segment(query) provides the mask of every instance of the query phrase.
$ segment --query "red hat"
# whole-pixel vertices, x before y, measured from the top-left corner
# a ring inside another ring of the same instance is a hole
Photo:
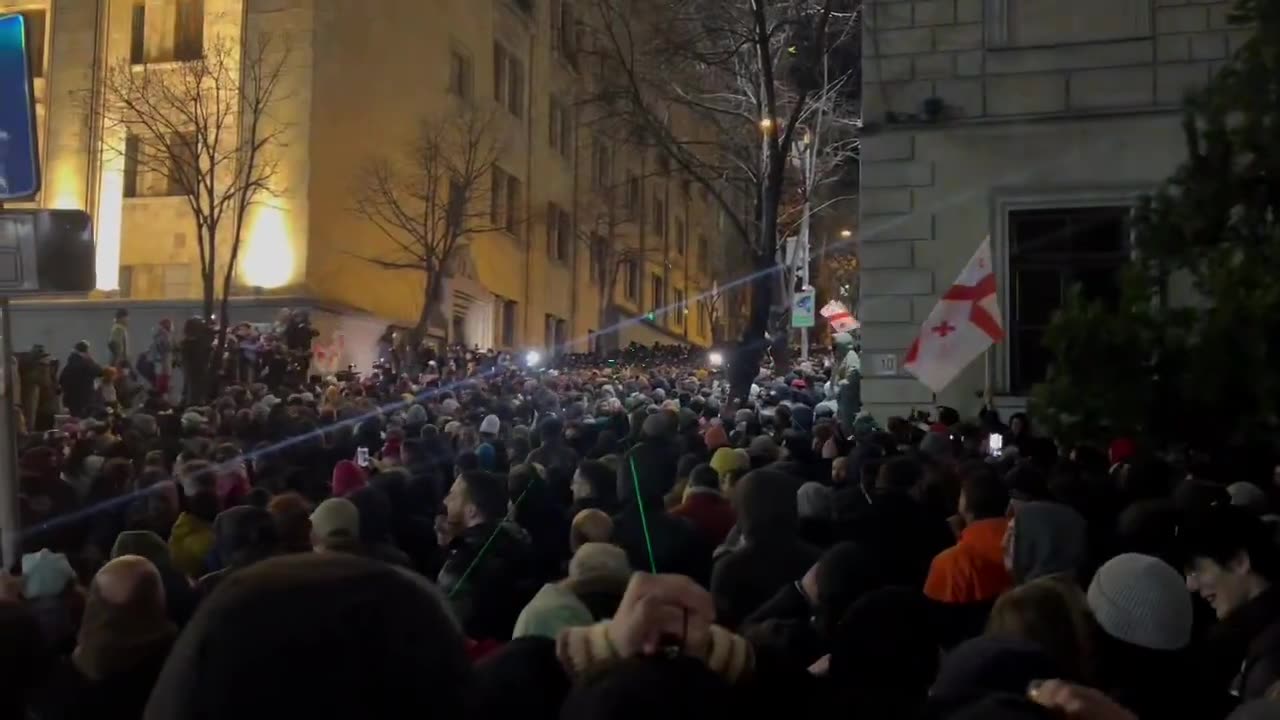
[[[331,490],[334,497],[345,497],[351,493],[367,485],[367,477],[364,470],[353,461],[344,459],[340,461],[335,465],[332,475]]]
[[[1109,447],[1108,452],[1109,459],[1112,464],[1116,464],[1124,462],[1136,455],[1137,451],[1136,443],[1130,438],[1123,437],[1114,439]]]

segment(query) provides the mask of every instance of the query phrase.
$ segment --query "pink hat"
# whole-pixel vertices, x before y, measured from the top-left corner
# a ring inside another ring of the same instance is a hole
[[[343,459],[335,465],[332,475],[331,491],[334,497],[344,497],[357,490],[367,485],[367,477],[363,469],[353,461]]]

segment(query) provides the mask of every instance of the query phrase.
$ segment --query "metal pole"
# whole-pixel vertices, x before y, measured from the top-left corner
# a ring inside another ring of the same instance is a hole
[[[20,532],[18,500],[18,479],[15,460],[17,425],[14,409],[14,396],[16,365],[12,362],[13,356],[10,301],[8,297],[0,297],[0,354],[3,362],[0,380],[0,548],[5,569],[13,569],[20,557]]]

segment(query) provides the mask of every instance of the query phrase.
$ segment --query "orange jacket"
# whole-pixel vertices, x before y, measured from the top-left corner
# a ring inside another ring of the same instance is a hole
[[[941,552],[933,559],[923,593],[932,600],[947,603],[974,603],[994,600],[1013,583],[1004,565],[1002,541],[1007,525],[1007,519],[998,518],[976,521],[965,528],[956,545]]]

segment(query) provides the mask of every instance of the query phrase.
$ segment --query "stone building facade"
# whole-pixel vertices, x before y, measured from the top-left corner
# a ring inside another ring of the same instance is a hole
[[[866,129],[861,166],[860,245],[864,370],[863,399],[879,418],[938,403],[973,412],[989,375],[999,401],[1011,409],[1024,403],[1028,388],[1043,377],[1046,360],[1040,334],[1067,288],[1077,283],[1094,296],[1114,294],[1117,268],[1128,254],[1128,211],[1137,196],[1156,187],[1185,156],[1180,109],[1186,93],[1204,85],[1251,33],[1229,22],[1230,2],[1195,0],[867,0],[863,40],[863,94]],[[986,236],[992,240],[1007,341],[976,362],[938,396],[902,371],[902,356],[937,300]]]
[[[98,293],[90,301],[109,307],[136,302],[168,306],[200,298],[196,234],[184,197],[133,181],[121,152],[108,152],[101,123],[95,124],[81,103],[100,86],[106,70],[123,62],[137,68],[196,59],[215,38],[246,44],[267,33],[288,43],[290,55],[277,105],[269,109],[270,120],[288,126],[278,156],[281,180],[276,197],[251,213],[237,271],[240,294],[289,301],[393,324],[413,325],[424,295],[422,273],[385,270],[357,258],[395,250],[391,240],[352,211],[354,183],[371,157],[408,152],[423,119],[456,113],[461,103],[492,117],[501,148],[502,202],[514,204],[519,227],[470,236],[444,292],[449,339],[491,348],[586,348],[591,338],[710,344],[713,330],[695,301],[712,286],[720,230],[710,202],[673,176],[652,173],[653,153],[608,146],[581,121],[575,100],[588,81],[573,52],[577,29],[571,0],[0,0],[0,13],[21,12],[29,19],[45,189],[28,207],[85,209],[96,219]],[[629,203],[631,221],[617,229],[622,241],[662,250],[644,254],[607,299],[587,243],[581,239],[605,190]],[[55,348],[80,338],[46,338]]]

